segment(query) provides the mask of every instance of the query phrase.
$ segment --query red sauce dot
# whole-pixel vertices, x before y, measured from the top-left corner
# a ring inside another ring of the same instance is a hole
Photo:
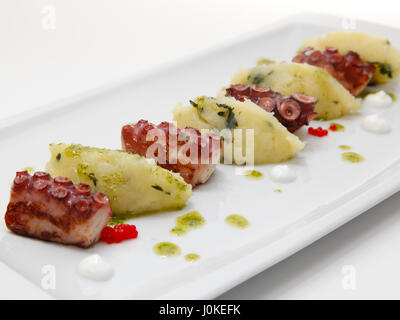
[[[122,225],[117,225],[114,227],[106,226],[102,231],[100,237],[101,240],[109,244],[114,243],[119,243],[125,240],[137,238],[138,234],[137,230],[135,225],[121,224]]]
[[[308,134],[313,135],[319,137],[323,137],[328,135],[328,130],[324,129],[321,127],[315,128],[309,127],[308,130]]]
[[[331,131],[337,131],[337,126],[333,124],[331,124],[329,128]]]

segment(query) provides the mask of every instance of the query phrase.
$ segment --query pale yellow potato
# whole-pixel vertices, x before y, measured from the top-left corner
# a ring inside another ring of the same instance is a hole
[[[192,194],[192,186],[187,184],[179,174],[171,172],[156,165],[154,160],[147,159],[136,154],[82,146],[77,144],[65,144],[61,143],[50,145],[51,158],[46,167],[46,171],[53,177],[59,176],[68,177],[75,183],[84,183],[90,185],[95,191],[105,193],[110,200],[112,210],[114,215],[135,214],[146,212],[178,209],[183,207]]]
[[[385,83],[399,76],[400,72],[400,51],[393,47],[393,46],[388,39],[379,37],[361,32],[357,31],[336,31],[334,32],[328,33],[315,38],[307,39],[301,46],[299,51],[300,51],[307,47],[312,47],[317,50],[323,50],[328,46],[330,46],[338,48],[341,54],[345,54],[349,51],[353,51],[359,54],[362,60],[369,62],[375,63],[376,71],[371,81],[377,83]]]
[[[282,162],[291,158],[299,151],[303,149],[304,145],[297,136],[291,133],[274,117],[272,113],[267,112],[249,100],[242,102],[230,97],[219,97],[215,98],[207,97],[199,97],[193,101],[190,106],[186,106],[179,104],[173,109],[173,116],[179,128],[190,127],[209,130],[217,129],[232,132],[232,129],[254,129],[254,160],[255,164]],[[234,146],[242,150],[246,150],[246,139],[236,141],[234,137],[232,142]],[[231,156],[224,149],[224,154],[225,160]],[[228,139],[226,135],[222,135],[224,139]]]
[[[306,64],[290,63],[278,63],[274,64],[264,65],[257,66],[249,70],[241,69],[232,76],[231,84],[235,84],[239,83],[269,87],[273,90],[285,95],[289,95],[296,92],[316,97],[319,100],[315,107],[319,119],[328,120],[338,118],[344,115],[357,112],[361,107],[361,102],[352,95],[334,78],[324,69]]]

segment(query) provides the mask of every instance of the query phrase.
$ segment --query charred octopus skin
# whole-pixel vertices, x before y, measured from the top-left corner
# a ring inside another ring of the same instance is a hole
[[[289,97],[273,91],[270,88],[257,86],[251,87],[246,84],[235,84],[226,89],[226,96],[230,96],[240,101],[244,101],[244,99],[249,99],[256,104],[268,112],[273,112],[275,117],[287,128],[289,132],[293,133],[304,125],[308,125],[311,120],[317,115],[314,111],[315,105],[318,100],[314,97],[298,93],[294,93]]]
[[[73,184],[70,179],[62,177],[51,178],[47,172],[35,172],[32,177],[27,171],[17,172],[12,185],[10,199],[5,216],[5,223],[10,230],[21,235],[58,243],[76,245],[82,247],[89,247],[99,240],[102,229],[107,225],[112,214],[108,199],[104,194],[98,193],[92,194],[90,186],[83,184]]]
[[[299,63],[305,63],[323,68],[335,78],[352,94],[356,97],[365,88],[373,76],[376,68],[372,63],[362,61],[360,57],[356,52],[350,51],[343,55],[339,53],[337,48],[332,47],[328,47],[322,52],[309,47],[305,49],[298,55],[293,58],[292,62]]]
[[[216,163],[219,159],[220,155],[221,142],[220,137],[213,134],[202,135],[199,130],[192,128],[179,129],[172,124],[167,122],[163,122],[156,126],[146,120],[141,120],[135,124],[125,125],[122,129],[122,147],[124,151],[134,153],[149,158],[155,159],[158,165],[166,169],[180,174],[186,182],[194,186],[204,183],[210,178],[216,167]],[[160,136],[166,137],[164,141],[158,138]]]

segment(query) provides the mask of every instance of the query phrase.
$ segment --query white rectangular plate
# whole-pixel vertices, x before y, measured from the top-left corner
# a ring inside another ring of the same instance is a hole
[[[236,175],[234,166],[220,166],[208,183],[196,188],[185,210],[144,216],[131,220],[137,227],[140,234],[138,239],[112,245],[101,243],[87,250],[20,237],[7,231],[4,223],[0,223],[0,259],[17,272],[40,287],[43,279],[43,266],[54,265],[56,272],[56,288],[47,292],[55,298],[181,298],[188,299],[213,298],[306,246],[388,197],[400,189],[400,131],[397,126],[400,122],[400,106],[398,102],[386,109],[378,110],[392,125],[392,132],[385,135],[373,135],[362,130],[360,124],[364,115],[378,111],[364,108],[358,115],[345,117],[339,120],[346,128],[345,132],[331,132],[328,137],[318,138],[307,135],[305,129],[300,132],[301,139],[307,142],[306,148],[289,162],[299,176],[294,183],[283,185],[272,182],[268,176],[271,165],[257,167],[266,177],[256,181]],[[300,15],[212,51],[137,78],[125,81],[108,89],[55,106],[51,106],[3,123],[0,128],[0,148],[2,152],[2,164],[0,190],[0,206],[4,213],[8,200],[10,184],[16,171],[29,166],[41,171],[49,158],[48,144],[54,142],[73,142],[97,147],[120,148],[120,132],[122,125],[142,118],[156,122],[173,119],[170,112],[178,101],[187,101],[201,95],[215,95],[218,88],[227,84],[232,74],[240,67],[252,67],[259,57],[290,61],[302,41],[308,37],[343,28],[342,19],[318,15]],[[81,278],[75,270],[82,258],[97,252],[115,268],[114,277],[107,282],[97,283]],[[176,217],[192,210],[198,210],[208,222],[205,226],[182,237],[169,234]],[[357,29],[389,38],[395,46],[400,47],[400,30],[357,21]],[[160,241],[171,241],[180,246],[183,255],[173,258],[163,258],[154,254],[151,248]],[[348,145],[366,158],[365,162],[357,164],[345,163],[341,158],[340,144]],[[250,221],[250,227],[243,230],[232,229],[224,221],[226,216],[234,213],[242,215]],[[196,263],[189,263],[182,257],[188,253],[197,253],[202,257]],[[390,83],[390,90],[400,96],[399,82]],[[328,127],[329,123],[314,122],[312,126]],[[273,192],[278,188],[284,191],[280,194]]]

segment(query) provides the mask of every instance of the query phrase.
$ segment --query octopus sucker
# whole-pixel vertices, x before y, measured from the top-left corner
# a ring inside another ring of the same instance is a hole
[[[26,236],[48,241],[79,246],[84,248],[89,247],[98,242],[102,229],[107,225],[112,214],[108,198],[102,193],[92,193],[90,186],[83,184],[74,185],[70,179],[62,177],[51,178],[47,172],[35,172],[32,176],[26,171],[16,172],[11,191],[10,199],[5,216],[5,222],[8,228],[15,233]]]
[[[177,128],[172,124],[168,122],[163,122],[156,126],[146,120],[141,120],[135,124],[131,124],[125,125],[122,129],[122,150],[140,155],[147,158],[153,158],[159,166],[166,169],[181,175],[185,182],[194,186],[204,183],[208,180],[215,170],[217,162],[220,156],[221,141],[220,137],[213,134],[201,134],[199,130],[189,127],[182,129]],[[155,152],[149,152],[153,147],[157,147]],[[164,137],[165,141],[160,140],[160,136]],[[185,154],[184,158],[179,156]],[[154,139],[155,135],[158,138]]]
[[[233,97],[237,100],[242,101],[245,99],[249,99],[267,112],[272,112],[279,122],[287,128],[289,132],[293,133],[303,126],[308,125],[313,118],[317,115],[314,111],[315,105],[318,101],[316,98],[308,95],[297,93],[292,93],[291,96],[286,96],[274,91],[267,87],[257,86],[252,87],[246,84],[234,84],[226,89],[226,96]]]
[[[291,62],[300,63],[304,63],[323,68],[328,72],[346,88],[349,92],[355,96],[359,95],[371,80],[376,70],[376,68],[374,64],[370,62],[366,62],[362,60],[359,54],[353,51],[349,51],[343,55],[340,54],[338,49],[334,47],[326,47],[324,51],[315,50],[311,47],[307,47],[298,55],[293,58]]]

